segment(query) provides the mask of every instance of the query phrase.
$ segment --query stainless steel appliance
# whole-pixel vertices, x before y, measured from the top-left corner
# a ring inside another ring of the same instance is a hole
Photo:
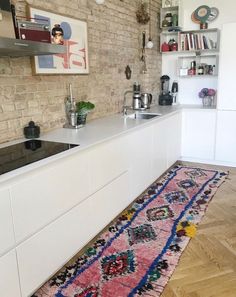
[[[173,98],[171,94],[170,95],[169,86],[170,77],[168,75],[164,75],[160,77],[161,81],[161,94],[159,96],[159,105],[172,105],[173,101]]]
[[[152,102],[152,94],[150,93],[142,93],[141,96],[141,108],[148,109],[149,109]]]
[[[133,99],[132,106],[134,110],[139,110],[141,107],[141,87],[139,83],[135,82],[133,85]]]

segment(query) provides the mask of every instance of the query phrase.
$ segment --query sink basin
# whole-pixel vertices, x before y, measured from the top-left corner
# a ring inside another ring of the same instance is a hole
[[[161,116],[161,114],[147,113],[133,113],[135,114],[131,114],[126,117],[132,119],[138,119],[136,120],[141,119],[148,120],[156,117]]]

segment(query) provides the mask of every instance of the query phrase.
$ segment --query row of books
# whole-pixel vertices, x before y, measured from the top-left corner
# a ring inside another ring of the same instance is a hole
[[[179,36],[179,50],[184,51],[198,50],[215,49],[216,47],[216,43],[211,39],[207,36],[201,33],[180,33]]]

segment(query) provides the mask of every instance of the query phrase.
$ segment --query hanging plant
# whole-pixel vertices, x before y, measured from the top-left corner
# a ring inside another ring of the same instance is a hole
[[[147,11],[148,6],[147,3],[144,3],[141,1],[139,8],[136,13],[137,21],[142,24],[147,24],[149,22],[150,18],[149,13]]]

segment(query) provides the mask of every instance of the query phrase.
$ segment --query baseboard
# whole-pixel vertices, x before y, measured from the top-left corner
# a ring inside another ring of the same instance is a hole
[[[227,162],[215,160],[210,160],[194,158],[182,157],[181,156],[180,161],[182,161],[198,163],[214,165],[216,165],[230,167],[236,167],[236,163],[232,162]]]

